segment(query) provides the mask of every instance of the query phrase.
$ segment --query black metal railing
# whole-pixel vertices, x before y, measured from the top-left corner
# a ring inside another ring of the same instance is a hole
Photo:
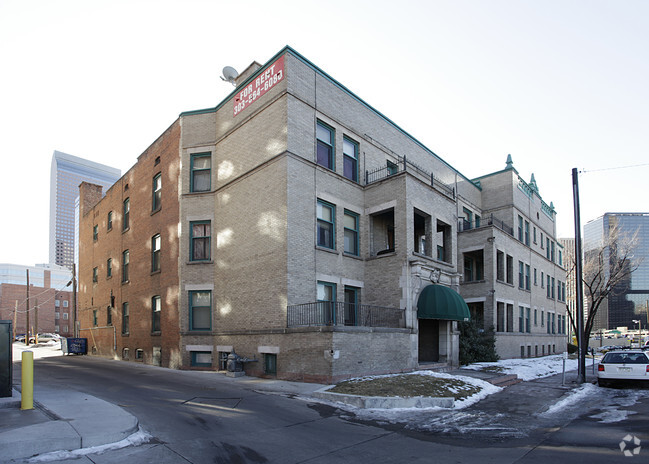
[[[459,218],[458,223],[458,232],[462,232],[486,226],[494,226],[500,229],[509,235],[514,236],[514,229],[499,219],[495,218],[492,215],[488,217],[482,218],[477,224],[475,220],[471,222],[463,218]]]
[[[317,302],[287,306],[287,327],[330,326],[352,326],[398,328],[405,328],[405,309],[338,302],[321,301]]]
[[[405,157],[398,156],[396,163],[390,163],[386,166],[365,172],[365,184],[367,185],[397,174],[401,172],[407,171],[417,175],[422,178],[427,180],[431,186],[436,188],[442,191],[450,197],[455,198],[455,188],[444,183],[432,173],[422,168],[409,160]]]

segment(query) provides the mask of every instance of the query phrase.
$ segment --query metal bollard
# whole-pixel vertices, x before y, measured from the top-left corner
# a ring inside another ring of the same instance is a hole
[[[21,410],[26,410],[33,409],[33,351],[22,351],[22,379],[21,402]]]

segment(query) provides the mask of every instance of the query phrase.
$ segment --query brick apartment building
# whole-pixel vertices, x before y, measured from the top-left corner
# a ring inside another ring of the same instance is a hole
[[[498,250],[531,264],[542,254],[514,234],[519,216],[555,242],[555,211],[541,200],[538,191],[518,193],[527,186],[512,166],[476,181],[466,177],[291,48],[286,46],[264,66],[254,63],[236,78],[236,90],[215,108],[184,112],[102,199],[100,186],[81,185],[79,312],[82,333],[94,353],[175,368],[219,369],[231,351],[258,361],[246,363],[246,373],[290,379],[327,382],[358,375],[410,371],[425,363],[458,364],[458,321],[469,320],[469,308],[459,294],[466,286],[474,317],[494,328],[502,314],[507,322],[498,337],[503,357],[532,355],[515,344],[527,345],[535,334],[538,346],[560,346],[562,336],[534,329],[514,338],[513,308],[538,306],[535,292],[502,279],[493,284],[486,279],[500,273]],[[471,275],[475,292],[505,292],[499,297],[471,293],[466,265],[473,258],[483,271]],[[556,298],[542,301],[544,315],[551,304],[555,314],[563,314]],[[561,274],[559,263],[542,263],[543,273]],[[465,210],[472,212],[471,227],[464,227]],[[476,224],[477,217],[491,218]]]
[[[29,267],[16,265],[0,264],[0,319],[13,321],[14,334],[25,334],[27,330],[27,290],[25,269],[29,268],[33,284],[29,285],[29,318],[30,334],[41,333],[56,333],[67,337],[73,335],[72,292],[59,289],[66,285],[52,280],[52,271],[38,267]],[[55,272],[62,274],[60,270]]]

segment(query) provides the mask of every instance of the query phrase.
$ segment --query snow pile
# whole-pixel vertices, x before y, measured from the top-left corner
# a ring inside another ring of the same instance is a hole
[[[538,358],[512,359],[507,359],[494,362],[484,362],[471,364],[467,366],[463,366],[461,369],[484,370],[506,374],[513,374],[517,375],[519,379],[526,381],[563,373],[563,355],[553,355]],[[565,359],[565,368],[566,372],[577,369],[577,359]],[[585,365],[591,365],[588,358]]]
[[[100,454],[110,450],[115,450],[125,448],[131,446],[137,446],[150,441],[153,437],[140,427],[138,431],[122,440],[118,442],[114,443],[69,451],[57,451],[36,456],[28,460],[29,463],[58,461],[70,459],[74,459],[91,454]]]
[[[553,405],[546,411],[541,416],[548,416],[558,412],[563,411],[568,408],[579,403],[588,397],[592,397],[598,391],[598,387],[587,382],[580,387],[572,390],[568,395]]]

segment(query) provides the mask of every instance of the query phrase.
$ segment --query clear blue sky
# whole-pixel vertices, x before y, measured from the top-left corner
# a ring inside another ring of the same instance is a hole
[[[546,0],[540,1],[505,0],[299,1],[96,0],[74,1],[0,0],[0,134],[2,218],[0,262],[31,264],[48,261],[49,169],[54,149],[127,170],[150,144],[184,111],[214,106],[233,89],[218,78],[226,64],[242,70],[255,59],[263,63],[288,43],[471,179],[503,168],[508,153],[522,177],[528,180],[533,172],[543,199],[557,208],[559,236],[573,236],[571,168],[587,171],[580,175],[582,224],[608,211],[649,211],[649,59],[649,1]]]

